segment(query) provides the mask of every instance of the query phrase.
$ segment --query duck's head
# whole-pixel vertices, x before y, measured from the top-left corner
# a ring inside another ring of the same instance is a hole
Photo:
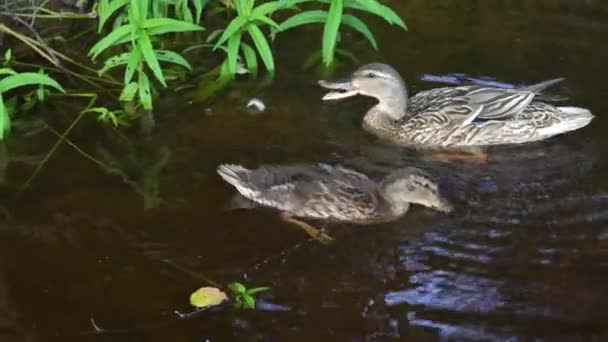
[[[443,212],[449,212],[453,209],[450,202],[442,196],[439,193],[437,184],[433,182],[427,173],[417,168],[409,167],[393,171],[380,183],[380,187],[383,197],[391,204],[394,215],[403,214],[408,208],[410,204],[419,204]]]
[[[322,100],[338,100],[358,95],[362,95],[376,98],[379,102],[377,106],[379,110],[387,114],[393,119],[399,119],[404,115],[406,110],[407,92],[405,83],[398,72],[390,66],[382,63],[371,63],[361,67],[352,73],[347,79],[331,81],[320,80],[319,85],[331,91],[324,96]]]

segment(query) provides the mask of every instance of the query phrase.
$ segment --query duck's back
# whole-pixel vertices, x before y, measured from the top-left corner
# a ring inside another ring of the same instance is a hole
[[[248,170],[238,166],[220,166],[217,171],[224,179],[237,188],[242,195],[262,205],[272,207],[290,212],[297,216],[318,218],[342,221],[365,221],[377,213],[381,201],[376,184],[364,175],[349,169],[322,164],[302,164],[289,166],[271,165],[262,166],[254,170]]]

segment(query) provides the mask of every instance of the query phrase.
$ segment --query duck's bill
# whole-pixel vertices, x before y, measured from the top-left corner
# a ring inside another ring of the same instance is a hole
[[[346,98],[358,95],[359,93],[358,89],[352,85],[350,81],[329,81],[321,80],[317,83],[324,88],[332,90],[321,98],[326,101],[329,100],[337,100]]]

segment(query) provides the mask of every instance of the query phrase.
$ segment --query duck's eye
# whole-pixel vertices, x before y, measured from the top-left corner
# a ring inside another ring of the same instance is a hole
[[[378,76],[375,74],[370,72],[366,74],[366,77],[371,78],[375,78]]]

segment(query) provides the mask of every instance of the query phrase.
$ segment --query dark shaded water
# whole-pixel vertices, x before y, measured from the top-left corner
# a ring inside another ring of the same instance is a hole
[[[0,340],[185,341],[284,341],[288,340],[373,341],[396,340],[427,341],[605,341],[608,337],[606,317],[608,299],[608,138],[605,134],[608,88],[605,78],[608,4],[598,1],[390,1],[412,29],[408,34],[376,22],[381,52],[372,53],[358,36],[344,38],[363,61],[382,60],[401,70],[415,92],[438,85],[416,81],[424,73],[464,72],[473,75],[490,75],[504,82],[531,83],[558,76],[567,78],[563,91],[573,104],[589,108],[598,118],[581,131],[532,145],[494,148],[487,165],[431,163],[412,151],[380,143],[359,128],[362,115],[371,102],[361,99],[329,105],[319,100],[323,91],[315,86],[316,76],[300,69],[304,56],[317,41],[302,41],[296,32],[277,41],[279,70],[274,85],[256,92],[270,109],[255,117],[242,110],[247,89],[242,87],[230,90],[206,109],[199,105],[176,105],[179,99],[167,99],[154,144],[139,155],[150,165],[165,145],[172,155],[160,175],[160,195],[164,201],[157,209],[143,210],[142,198],[115,176],[109,176],[67,147],[45,168],[32,189],[15,201],[5,200],[0,227]],[[402,165],[417,165],[434,174],[457,209],[448,216],[417,207],[397,223],[368,228],[332,224],[326,229],[338,241],[329,247],[307,240],[298,229],[280,222],[272,210],[225,210],[234,192],[214,174],[217,163],[230,162],[250,165],[302,161],[340,162],[376,177]],[[208,311],[182,321],[172,311],[186,309],[189,292],[206,284],[194,275],[202,274],[224,284],[235,280],[273,288],[260,298],[290,308],[286,311]],[[7,189],[23,182],[32,167],[15,162],[8,168]],[[108,332],[96,334],[90,318]],[[30,150],[45,151],[46,144]],[[345,65],[341,73],[357,66]]]

